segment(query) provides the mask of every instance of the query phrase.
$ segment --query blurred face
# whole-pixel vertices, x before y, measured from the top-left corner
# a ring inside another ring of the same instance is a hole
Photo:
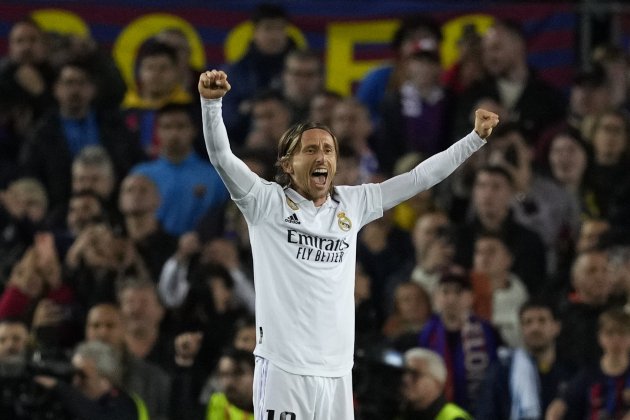
[[[598,333],[598,341],[604,352],[615,356],[626,357],[630,351],[630,332],[628,331],[626,326],[617,325],[610,322],[601,327]]]
[[[604,111],[612,105],[612,97],[609,88],[605,86],[596,87],[592,86],[575,86],[571,89],[569,98],[570,108],[573,113],[580,117],[583,117],[591,115],[596,115]]]
[[[503,77],[507,76],[525,53],[525,47],[522,41],[516,36],[499,26],[495,26],[487,30],[482,39],[483,62],[486,69],[492,76]]]
[[[474,270],[478,272],[483,273],[491,277],[505,275],[509,272],[513,262],[511,254],[503,242],[497,238],[481,237],[475,244],[473,262]]]
[[[554,345],[556,338],[560,331],[560,323],[554,319],[550,310],[546,308],[538,308],[534,307],[524,311],[520,317],[523,340],[525,346],[530,352],[537,353],[543,351]]]
[[[434,401],[441,392],[442,386],[430,373],[428,369],[428,363],[424,360],[415,358],[406,361],[405,372],[403,376],[403,395],[406,401],[416,408],[426,408]]]
[[[609,296],[611,289],[611,283],[608,277],[608,258],[606,252],[589,252],[579,255],[574,263],[572,273],[573,275],[572,282],[577,292],[585,303],[597,305],[605,303]]]
[[[399,314],[405,321],[412,322],[423,322],[430,316],[430,306],[427,295],[415,284],[403,284],[397,288],[395,295],[395,305]]]
[[[290,175],[293,188],[304,197],[314,201],[316,206],[324,204],[336,172],[337,160],[337,152],[333,138],[327,131],[320,129],[310,129],[303,133],[294,153],[283,165],[284,171]]]
[[[3,322],[5,323],[0,324],[0,361],[6,360],[8,358],[18,356],[25,352],[28,341],[28,331],[25,325],[18,323]]]
[[[314,59],[302,59],[295,57],[289,57],[286,62],[282,76],[283,86],[283,93],[290,101],[304,106],[308,104],[313,96],[322,88],[322,79],[319,60]]]
[[[422,90],[431,88],[439,85],[439,81],[441,72],[441,68],[440,63],[431,59],[427,58],[410,57],[407,62],[406,70],[407,72],[407,80],[418,89]]]
[[[288,43],[287,28],[288,24],[285,19],[279,18],[273,19],[263,19],[256,24],[254,28],[253,40],[259,50],[264,54],[272,55],[273,54],[278,54],[285,50]]]
[[[414,246],[419,249],[425,249],[434,241],[438,238],[438,232],[445,229],[449,228],[450,224],[448,217],[442,213],[430,213],[422,216],[418,219],[413,232],[413,236]]]
[[[176,88],[178,81],[178,76],[177,63],[173,62],[169,56],[165,55],[156,55],[154,56],[148,56],[143,58],[140,64],[138,73],[139,83],[138,83],[141,88],[142,96],[150,100],[159,100],[166,97]]]
[[[130,327],[158,328],[163,315],[163,309],[158,299],[156,290],[147,287],[145,288],[128,287],[123,290],[119,297],[120,302],[120,306],[124,321]]]
[[[587,220],[582,222],[576,246],[577,252],[582,252],[593,248],[597,246],[602,235],[610,229],[610,225],[608,221],[604,220]]]
[[[80,355],[75,355],[72,359],[72,363],[77,372],[73,379],[73,385],[88,398],[92,400],[96,400],[98,399],[111,388],[111,383],[105,378],[98,374],[95,363],[92,359],[85,358]]]
[[[452,321],[463,321],[464,317],[468,314],[471,306],[471,292],[458,284],[449,282],[449,283],[440,284],[437,286],[434,300],[436,310],[442,317]]]
[[[70,199],[67,220],[68,229],[76,236],[84,229],[88,226],[94,223],[97,219],[101,217],[102,209],[100,202],[95,197],[87,196],[83,196],[81,197],[74,197]]]
[[[33,189],[23,187],[18,184],[12,184],[7,190],[7,199],[10,199],[12,203],[12,208],[15,212],[14,216],[19,218],[26,217],[34,222],[39,222],[45,218],[47,209],[46,198],[43,192],[34,191]]]
[[[9,34],[8,56],[12,62],[22,64],[36,64],[41,62],[45,56],[45,48],[42,33],[35,27],[27,23],[19,23],[12,28]]]
[[[98,340],[111,345],[117,349],[121,349],[124,344],[124,334],[122,317],[119,310],[115,307],[110,305],[98,305],[90,309],[87,317],[85,338],[89,341]]]
[[[627,134],[624,121],[619,115],[604,115],[600,120],[594,133],[592,139],[595,157],[596,162],[601,165],[613,165],[618,163],[627,147]]]
[[[96,88],[85,72],[80,68],[69,66],[63,67],[54,87],[54,94],[63,116],[80,118],[86,115],[96,94]]]
[[[112,171],[107,166],[95,166],[80,164],[81,163],[72,165],[72,192],[92,191],[105,200],[109,198],[113,191],[115,182]]]
[[[513,193],[512,188],[508,180],[503,175],[487,172],[481,172],[477,175],[473,189],[473,200],[474,206],[477,212],[481,217],[496,218],[502,218],[507,216],[510,206]]]
[[[331,126],[331,119],[332,111],[336,104],[340,103],[340,99],[333,96],[322,93],[315,95],[312,99],[310,105],[310,113],[309,120]]]
[[[372,132],[372,124],[367,109],[360,104],[348,101],[338,103],[333,110],[331,118],[331,129],[339,139],[348,139],[353,142],[359,143],[365,141]],[[358,146],[356,143],[352,146]]]
[[[160,143],[160,151],[162,155],[173,161],[180,161],[188,156],[192,150],[192,146],[196,133],[193,123],[189,115],[184,112],[167,112],[159,115],[157,119],[156,134]]]
[[[549,160],[552,173],[555,179],[561,183],[567,185],[579,185],[587,165],[587,155],[585,150],[572,138],[566,135],[561,135],[553,139],[549,151]]]
[[[125,215],[140,215],[148,213],[153,213],[159,207],[160,197],[156,185],[148,178],[141,175],[128,175],[121,184],[119,205],[121,212]]]
[[[219,379],[219,387],[225,394],[228,400],[231,403],[242,409],[248,409],[251,407],[253,398],[253,383],[254,373],[252,368],[244,363],[239,365],[232,359],[228,357],[221,357],[218,363],[218,368],[217,375]]]
[[[236,333],[233,343],[234,348],[240,350],[246,351],[253,352],[256,345],[256,326],[249,326],[239,329]]]
[[[252,108],[252,116],[254,129],[261,132],[264,137],[275,143],[289,127],[291,119],[291,115],[288,109],[282,104],[275,100],[271,99],[255,103]]]

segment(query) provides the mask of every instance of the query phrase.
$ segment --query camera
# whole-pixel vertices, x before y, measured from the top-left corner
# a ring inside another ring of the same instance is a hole
[[[49,392],[34,382],[33,378],[38,375],[44,375],[53,377],[61,381],[69,382],[76,371],[70,363],[63,361],[27,361],[21,358],[16,358],[11,360],[0,362],[0,418],[4,419],[27,420],[67,420],[69,416],[59,401],[54,400]]]

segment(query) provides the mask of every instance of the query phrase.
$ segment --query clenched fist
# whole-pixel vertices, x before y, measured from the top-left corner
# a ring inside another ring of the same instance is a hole
[[[499,120],[499,116],[492,112],[482,109],[477,109],[475,112],[475,131],[482,139],[486,139],[491,133],[494,127],[498,126]]]
[[[201,96],[206,99],[218,99],[223,97],[232,88],[227,80],[227,75],[225,72],[218,70],[205,71],[200,76],[198,85],[198,89]]]

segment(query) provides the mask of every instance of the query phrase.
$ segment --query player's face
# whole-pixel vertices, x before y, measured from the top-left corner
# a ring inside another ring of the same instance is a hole
[[[333,138],[327,131],[320,129],[309,129],[302,134],[299,148],[285,165],[285,171],[291,176],[293,188],[306,198],[314,201],[317,207],[325,202],[336,172],[337,154]]]

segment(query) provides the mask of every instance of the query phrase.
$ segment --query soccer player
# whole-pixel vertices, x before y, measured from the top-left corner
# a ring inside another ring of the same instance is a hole
[[[355,186],[333,186],[337,166],[338,146],[336,138],[327,127],[316,123],[301,123],[290,128],[279,140],[276,182],[268,182],[258,177],[232,154],[221,112],[222,98],[231,88],[224,71],[211,70],[201,74],[198,86],[201,97],[205,140],[210,159],[248,223],[254,264],[257,334],[254,400],[256,418],[266,420],[353,419],[351,374],[354,344],[354,310],[353,293],[357,235],[362,226],[382,216],[385,211],[440,182],[483,145],[498,121],[498,115],[484,110],[476,110],[475,130],[446,150],[426,160],[409,172],[380,183]]]

